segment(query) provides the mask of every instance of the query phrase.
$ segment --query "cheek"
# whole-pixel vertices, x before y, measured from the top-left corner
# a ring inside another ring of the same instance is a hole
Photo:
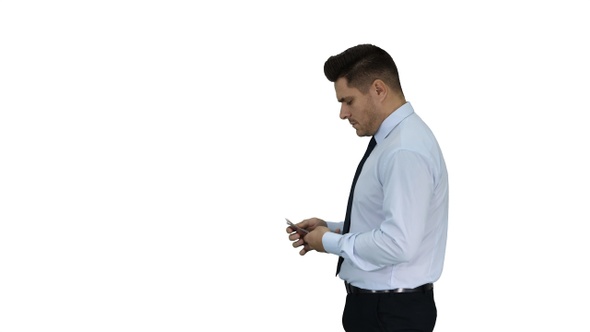
[[[353,106],[355,107],[351,107],[351,113],[355,115],[357,116],[355,117],[363,117],[364,115],[364,108],[361,106]]]
[[[367,109],[363,107],[357,107],[359,108],[355,109],[355,113],[357,118],[362,121],[367,119],[368,117]]]

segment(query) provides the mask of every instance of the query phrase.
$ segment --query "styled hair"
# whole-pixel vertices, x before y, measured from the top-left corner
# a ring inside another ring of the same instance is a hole
[[[348,86],[356,88],[364,93],[368,92],[370,86],[376,79],[380,79],[386,83],[389,87],[403,95],[399,78],[397,67],[391,56],[384,50],[374,45],[368,44],[361,44],[347,49],[340,54],[329,57],[324,65],[324,71],[325,75],[329,81],[334,82],[342,77],[347,79]]]

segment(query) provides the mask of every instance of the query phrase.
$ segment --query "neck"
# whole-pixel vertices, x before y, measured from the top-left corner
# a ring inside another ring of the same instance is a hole
[[[406,102],[405,98],[402,96],[400,97],[392,98],[384,103],[383,106],[385,117],[385,118],[391,114],[396,110],[405,104]]]

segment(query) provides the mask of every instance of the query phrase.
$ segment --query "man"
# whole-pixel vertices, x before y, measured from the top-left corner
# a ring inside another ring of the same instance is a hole
[[[433,283],[438,280],[442,272],[446,243],[448,216],[448,182],[446,166],[441,150],[433,134],[405,99],[400,83],[397,68],[391,56],[379,47],[364,44],[352,47],[337,55],[331,57],[325,62],[324,71],[329,81],[334,82],[337,100],[341,103],[340,118],[350,121],[358,136],[371,136],[371,143],[353,181],[345,222],[328,222],[318,218],[303,220],[295,225],[309,232],[299,231],[293,225],[286,228],[294,247],[301,247],[301,256],[312,250],[339,255],[339,277],[344,280],[347,294],[342,323],[346,331],[433,331],[437,315],[433,292]]]

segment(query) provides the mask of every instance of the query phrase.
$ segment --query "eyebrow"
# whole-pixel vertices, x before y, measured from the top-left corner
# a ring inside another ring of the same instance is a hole
[[[346,96],[344,97],[340,97],[342,98],[338,99],[338,103],[339,102],[341,103],[346,101],[346,99],[352,100],[352,97],[350,96]]]

